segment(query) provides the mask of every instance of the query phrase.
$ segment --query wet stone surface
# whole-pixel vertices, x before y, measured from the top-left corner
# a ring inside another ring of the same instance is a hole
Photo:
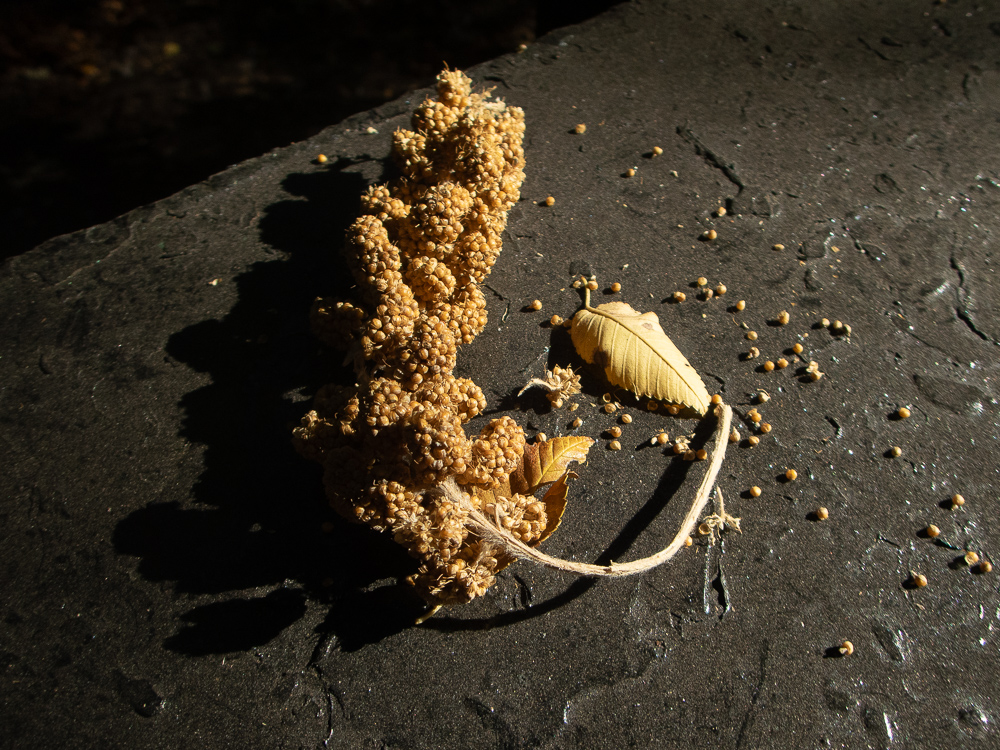
[[[363,187],[388,176],[390,137],[425,91],[343,122],[312,139],[260,157],[101,227],[59,238],[6,264],[0,273],[3,490],[4,669],[5,739],[10,746],[433,748],[808,747],[965,747],[997,745],[999,578],[962,562],[967,549],[990,561],[996,552],[998,287],[994,261],[1000,192],[995,60],[1000,15],[986,5],[873,3],[764,4],[755,14],[727,1],[708,8],[629,4],[468,72],[527,113],[526,180],[488,285],[489,326],[459,357],[458,375],[475,379],[496,411],[512,414],[528,433],[598,437],[547,553],[581,561],[634,559],[655,552],[674,532],[703,469],[648,441],[661,430],[702,439],[710,429],[617,396],[632,417],[613,452],[599,435],[619,419],[598,409],[606,385],[587,372],[577,412],[550,411],[543,396],[514,394],[547,366],[578,364],[567,334],[546,324],[579,308],[571,274],[585,268],[637,310],[653,312],[708,385],[736,409],[742,441],[731,447],[719,478],[728,511],[743,521],[712,544],[703,536],[666,566],[632,579],[595,582],[517,563],[505,571],[486,597],[413,626],[422,608],[402,580],[414,567],[392,540],[341,522],[328,511],[317,471],[292,451],[288,435],[318,384],[351,377],[309,337],[305,316],[315,295],[349,295],[351,283],[336,249]],[[727,295],[703,302],[691,284],[701,275]],[[747,361],[747,330],[757,330],[760,357]],[[761,434],[747,414],[753,405],[774,429]],[[783,357],[790,365],[767,373],[762,363]],[[544,311],[521,312],[535,298]]]

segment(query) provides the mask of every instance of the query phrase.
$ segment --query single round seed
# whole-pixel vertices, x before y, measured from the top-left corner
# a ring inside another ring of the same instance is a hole
[[[609,403],[612,401],[612,397],[611,393],[607,392],[602,395],[601,399],[603,403]]]
[[[724,284],[718,284],[715,289],[715,293],[718,297],[726,294],[728,290]]]
[[[978,571],[984,574],[992,572],[992,565],[990,561],[986,560],[982,560],[978,565]]]
[[[758,357],[760,353],[759,349],[756,347],[751,347],[747,355],[747,359],[752,359]]]
[[[696,452],[690,449],[685,451],[683,456],[683,460],[688,461],[694,461],[696,458]]]
[[[765,403],[769,401],[770,397],[768,393],[764,391],[759,391],[756,396],[757,403]]]
[[[615,451],[620,450],[622,446],[618,440],[612,440],[609,444],[609,449]]]
[[[674,453],[678,455],[684,453],[686,449],[683,444],[678,442],[674,444],[672,449]]]
[[[669,405],[667,409],[668,414],[674,416],[680,413],[680,407],[676,405]]]
[[[762,415],[755,410],[748,412],[748,415],[754,423],[760,423],[762,420]]]
[[[652,150],[652,154],[655,156],[659,156],[663,154],[663,150],[660,146],[655,146]]]
[[[575,411],[579,408],[579,404],[577,403],[571,403],[568,408],[569,411]]]
[[[636,172],[634,168],[630,168],[626,170],[626,176],[630,178],[635,176]]]
[[[621,421],[626,424],[628,424],[632,423],[633,419],[631,415],[627,413],[626,413],[621,416]]]
[[[912,585],[916,587],[921,588],[927,586],[928,580],[925,575],[917,573],[911,573],[911,577]]]
[[[746,304],[745,300],[740,300],[736,303],[735,307],[737,311],[741,311],[745,310]]]
[[[774,251],[781,251],[785,249],[784,245],[780,243],[777,243],[772,246]]]
[[[792,347],[792,351],[796,354],[800,354],[803,350],[803,346],[799,343],[795,343]]]
[[[774,362],[769,360],[764,363],[763,368],[766,372],[770,372],[774,370],[775,366]]]
[[[714,294],[712,289],[707,289],[703,292],[703,296],[705,300],[709,300],[713,298]]]
[[[587,282],[587,288],[592,291],[596,291],[598,288],[598,284],[596,280],[591,280]]]
[[[768,423],[762,423],[759,428],[761,432],[766,434],[770,432],[772,428],[772,426]]]
[[[582,134],[586,132],[587,127],[585,123],[580,123],[575,126],[574,131],[578,134]]]
[[[827,508],[821,506],[815,511],[815,515],[818,520],[826,520],[829,516],[829,512]]]
[[[550,318],[550,325],[555,326],[562,325],[564,321],[562,317],[556,314]]]
[[[650,400],[646,403],[646,407],[648,411],[652,412],[658,410],[658,402]]]
[[[317,157],[317,162],[322,164],[327,162],[328,161],[328,157],[324,154],[320,153]]]
[[[796,469],[788,469],[785,474],[786,481],[795,481],[798,475]]]
[[[702,237],[707,240],[715,240],[718,235],[716,230],[712,229],[703,232]]]
[[[779,369],[783,369],[787,367],[789,363],[786,358],[780,358],[776,361],[776,365]]]
[[[610,288],[611,292],[616,293],[620,292],[622,287],[620,283],[616,282],[612,283]]]
[[[573,420],[571,424],[573,428],[577,428],[581,426],[582,424],[582,420],[578,417]]]
[[[693,539],[690,535],[685,539],[684,546],[687,547],[691,547],[693,544]]]
[[[697,277],[696,282],[697,286],[702,287],[708,284],[706,277]]]
[[[753,341],[755,341],[758,339],[758,335],[756,331],[750,330],[752,331],[747,332],[746,337],[746,339]]]
[[[810,377],[813,381],[817,381],[822,378],[824,373],[817,371],[810,372]]]
[[[963,506],[965,503],[965,498],[960,494],[955,494],[951,499],[952,508]]]
[[[707,450],[703,449],[699,449],[696,453],[697,460],[706,460],[708,456]]]
[[[820,322],[820,326],[824,328],[828,328],[830,325],[830,320],[826,318],[822,318]]]
[[[672,296],[675,302],[682,302],[686,300],[686,296],[683,292],[679,291],[675,291]]]
[[[655,441],[659,444],[662,445],[666,444],[669,440],[669,435],[665,432],[661,432],[655,437]]]
[[[931,538],[937,538],[940,534],[940,529],[936,525],[932,524],[926,527],[925,532],[927,536]]]
[[[750,435],[747,440],[749,446],[754,447],[759,444],[759,440],[758,436]]]
[[[546,206],[550,206],[554,205],[555,201],[554,197],[552,196],[548,196],[545,200],[545,202]]]
[[[557,398],[551,402],[553,407],[557,409],[561,409],[565,403],[563,398]]]
[[[758,486],[752,486],[749,491],[752,497],[759,497],[762,493],[762,489]]]
[[[530,304],[530,308],[535,311],[541,310],[542,306],[542,302],[536,299]]]
[[[965,553],[964,557],[964,561],[968,566],[974,565],[979,562],[980,558],[978,554],[974,551],[970,550]]]
[[[584,284],[584,281],[581,279],[576,279],[572,284],[573,288],[577,289],[581,288]]]
[[[610,414],[616,410],[616,406],[612,403],[608,403],[603,406],[604,412]]]
[[[850,325],[848,324],[844,324],[843,329],[843,333],[848,337],[850,337],[852,333],[852,329]]]
[[[835,332],[840,332],[843,328],[843,323],[839,320],[834,320],[834,321],[830,329]]]
[[[902,455],[902,449],[898,446],[893,446],[890,452],[892,457],[898,457]]]
[[[908,419],[911,415],[911,411],[905,407],[900,407],[897,412],[897,416],[901,419]]]
[[[703,536],[712,534],[713,528],[710,524],[706,523],[701,523],[698,527],[699,534]]]
[[[547,438],[546,434],[544,432],[540,432],[536,434],[536,442],[544,442],[548,439]]]
[[[622,432],[621,428],[617,426],[613,426],[608,429],[608,433],[614,438],[617,438],[621,436]]]
[[[790,320],[790,314],[786,311],[781,311],[777,317],[777,322],[781,325],[786,325]]]
[[[711,398],[711,403],[714,405],[718,405],[722,403],[722,399],[721,395],[717,394],[713,394]]]
[[[719,217],[725,216],[727,212],[727,211],[725,207],[720,206],[720,207],[716,209],[716,215]]]
[[[854,646],[851,641],[845,640],[838,649],[840,654],[844,656],[848,656],[854,653]]]

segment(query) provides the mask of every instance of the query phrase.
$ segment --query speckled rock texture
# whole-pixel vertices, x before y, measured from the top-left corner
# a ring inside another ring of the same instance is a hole
[[[0,269],[0,372],[2,747],[408,748],[953,748],[1000,746],[1000,574],[967,567],[965,550],[997,562],[998,287],[994,256],[1000,219],[1000,7],[970,2],[636,2],[466,72],[526,112],[526,178],[486,290],[489,323],[475,341],[459,350],[456,377],[474,377],[489,405],[468,429],[507,413],[529,434],[570,435],[572,415],[552,410],[540,390],[515,397],[524,383],[556,364],[580,366],[566,333],[546,324],[552,314],[568,317],[580,306],[572,274],[591,272],[637,310],[653,312],[708,385],[737,410],[741,434],[761,437],[758,446],[732,445],[720,477],[728,511],[743,521],[710,545],[703,536],[668,565],[632,579],[594,582],[515,562],[485,596],[413,626],[424,605],[403,582],[415,565],[389,537],[342,522],[326,504],[318,468],[295,454],[289,436],[321,382],[351,383],[351,373],[311,338],[307,314],[317,295],[349,297],[351,280],[338,249],[365,187],[391,176],[390,141],[427,90],[348,120],[311,139],[251,160],[159,203],[13,258]],[[704,441],[711,426],[644,409],[617,393],[631,417],[614,452],[600,439],[573,485],[562,527],[542,548],[550,554],[586,562],[636,559],[661,547],[683,515],[703,466],[647,443],[660,430]],[[597,438],[621,416],[598,410],[606,385],[585,369],[578,433]],[[725,297],[702,301],[691,285],[698,276],[728,288]],[[761,388],[771,399],[756,406],[773,429],[759,434],[747,414]],[[851,326],[850,336],[817,326],[822,317]],[[751,329],[762,356],[746,361]],[[763,371],[781,356],[790,366]]]

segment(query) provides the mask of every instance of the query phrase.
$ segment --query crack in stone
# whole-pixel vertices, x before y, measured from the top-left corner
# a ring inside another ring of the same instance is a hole
[[[688,128],[678,126],[675,131],[685,140],[694,146],[695,153],[700,156],[711,166],[720,170],[727,179],[737,187],[738,193],[744,190],[745,184],[737,173],[734,163],[727,163],[705,144],[701,140],[693,131]]]
[[[966,308],[966,304],[969,294],[965,286],[965,270],[953,254],[950,258],[950,266],[956,273],[959,280],[958,295],[958,300],[959,304],[955,306],[955,311],[956,317],[964,323],[969,329],[973,333],[982,340],[994,343],[986,334],[979,330],[971,315]]]

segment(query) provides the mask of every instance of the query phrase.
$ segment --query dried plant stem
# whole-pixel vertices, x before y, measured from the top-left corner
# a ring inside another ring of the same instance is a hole
[[[690,508],[674,538],[667,547],[652,556],[626,563],[611,563],[607,565],[597,565],[573,562],[549,556],[513,537],[472,505],[470,498],[449,478],[441,487],[441,491],[453,501],[459,503],[469,511],[468,525],[472,531],[507,554],[519,558],[533,561],[544,566],[585,576],[599,576],[620,577],[640,573],[667,562],[682,548],[686,539],[692,532],[707,503],[725,455],[733,412],[728,405],[721,404],[716,411],[718,421],[711,461]]]

